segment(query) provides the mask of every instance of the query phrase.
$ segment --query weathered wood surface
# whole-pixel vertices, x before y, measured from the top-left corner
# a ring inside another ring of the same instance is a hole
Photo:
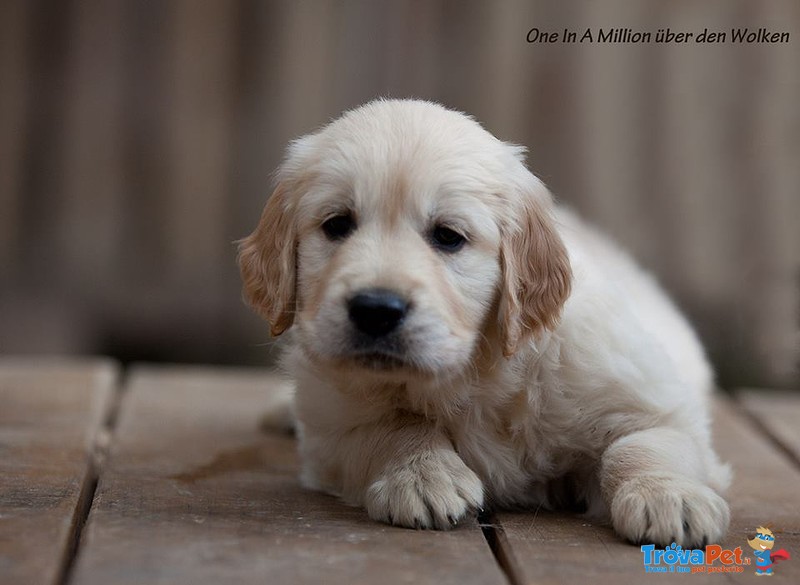
[[[112,404],[116,373],[114,365],[101,361],[40,362],[0,358],[0,584],[48,585],[57,583],[71,554],[76,524],[80,518],[80,512],[91,500],[92,467],[90,461]]]
[[[745,411],[754,419],[755,423],[797,462],[800,463],[800,401],[795,393],[784,391],[769,391],[754,389],[744,389],[737,392],[737,396]]]
[[[370,521],[362,510],[346,507],[332,498],[302,490],[298,484],[294,441],[289,436],[268,435],[259,430],[259,416],[268,408],[268,390],[277,380],[263,372],[229,373],[209,369],[137,369],[129,382],[115,439],[97,491],[73,579],[74,585],[153,583],[347,583],[505,583],[501,570],[497,567],[475,520],[449,532],[421,532],[385,526]]]
[[[0,359],[0,584],[35,583],[58,585],[114,584],[251,583],[569,583],[589,579],[601,583],[640,583],[652,578],[645,576],[641,550],[622,541],[606,526],[594,525],[579,516],[538,511],[495,514],[484,536],[475,520],[447,533],[394,528],[371,522],[362,510],[347,507],[334,498],[301,489],[297,480],[298,462],[292,437],[260,430],[259,420],[286,386],[270,371],[210,368],[138,367],[128,376],[124,391],[116,388],[116,370],[110,362],[38,362]],[[771,524],[777,535],[777,548],[787,549],[795,558],[777,565],[773,583],[800,583],[800,467],[797,463],[797,416],[800,409],[800,396],[742,390],[734,402],[720,397],[715,403],[715,441],[720,454],[734,466],[735,479],[729,494],[733,518],[723,548],[741,547],[746,558],[752,558],[746,540],[759,524]],[[685,578],[741,582],[754,578],[752,564],[739,574],[690,576]],[[670,582],[681,576],[652,576]]]
[[[497,520],[503,554],[517,583],[567,583],[591,576],[594,583],[636,584],[644,578],[643,555],[639,549],[624,542],[608,527],[594,525],[577,517],[541,512],[537,514],[499,514]],[[732,513],[731,527],[721,546],[728,549],[742,548],[744,556],[752,559],[752,552],[745,540],[754,536],[756,526],[769,523],[776,531],[776,550],[783,547],[797,556],[800,546],[800,471],[744,416],[726,399],[718,398],[715,403],[715,444],[721,457],[733,466],[734,480],[728,495]],[[710,578],[719,578],[731,582],[748,582],[754,577],[752,564],[741,573],[729,573],[725,575],[658,575],[651,578],[672,580]],[[777,565],[773,582],[800,583],[800,563],[789,561]]]

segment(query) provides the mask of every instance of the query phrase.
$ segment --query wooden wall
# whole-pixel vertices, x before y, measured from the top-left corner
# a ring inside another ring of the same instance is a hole
[[[421,96],[472,113],[499,137],[529,146],[532,167],[560,198],[609,231],[655,271],[698,325],[725,384],[796,385],[800,265],[800,6],[792,0],[535,1],[415,0],[397,1],[111,0],[1,0],[0,5],[0,351],[113,353],[123,358],[252,363],[270,359],[267,330],[241,305],[233,242],[254,227],[286,141],[375,96]],[[791,32],[789,44],[527,44],[526,31],[621,27],[643,30],[724,30],[744,26]]]

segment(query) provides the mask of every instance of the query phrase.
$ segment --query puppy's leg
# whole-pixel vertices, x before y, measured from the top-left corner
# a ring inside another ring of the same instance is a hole
[[[286,434],[292,434],[295,432],[296,424],[294,412],[294,387],[286,383],[280,383],[274,385],[271,392],[267,395],[268,401],[265,410],[259,420],[259,426],[262,431],[269,434],[275,433]]]
[[[601,491],[610,510],[613,526],[619,534],[635,543],[644,542],[665,546],[674,542],[686,547],[702,545],[709,542],[717,542],[725,535],[729,521],[729,508],[724,499],[708,485],[718,483],[717,478],[728,471],[719,463],[711,449],[684,432],[670,428],[655,428],[634,433],[621,438],[610,445],[603,455],[600,472]]]
[[[302,447],[304,454],[304,481],[312,486],[339,493],[347,502],[364,506],[372,519],[406,527],[448,529],[467,514],[480,508],[483,503],[483,486],[476,474],[465,465],[444,433],[429,422],[412,415],[405,414],[392,416],[342,432],[317,434],[307,426],[303,428]]]

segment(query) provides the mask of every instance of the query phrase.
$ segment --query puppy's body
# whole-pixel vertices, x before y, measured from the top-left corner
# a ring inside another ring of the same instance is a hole
[[[248,297],[279,333],[295,322],[295,339],[286,361],[297,383],[296,405],[306,485],[340,495],[349,503],[365,506],[373,518],[407,526],[446,527],[485,503],[506,507],[585,505],[591,513],[608,516],[620,534],[634,541],[696,543],[720,538],[727,526],[729,509],[718,493],[726,487],[728,472],[711,450],[707,400],[713,377],[694,333],[658,287],[626,255],[566,210],[552,210],[548,192],[521,164],[519,149],[496,140],[470,119],[426,102],[386,101],[369,104],[294,144],[258,230],[243,243],[241,259]],[[404,303],[402,314],[388,332],[363,331],[351,304],[361,291],[389,291]],[[345,215],[353,222],[344,234],[329,230],[331,217],[341,225]],[[452,232],[464,236],[454,248]]]

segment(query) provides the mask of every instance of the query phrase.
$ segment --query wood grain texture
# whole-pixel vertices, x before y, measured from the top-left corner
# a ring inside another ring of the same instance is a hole
[[[65,85],[62,105],[64,113],[64,130],[60,137],[63,142],[58,150],[59,204],[59,221],[56,226],[56,246],[63,252],[64,262],[58,269],[70,274],[93,297],[100,286],[94,275],[112,273],[116,268],[121,249],[125,244],[118,220],[125,215],[125,199],[131,195],[127,192],[125,160],[124,113],[126,17],[125,0],[112,0],[101,3],[76,3],[69,15],[65,70]]]
[[[370,521],[362,510],[347,507],[334,498],[302,490],[297,481],[298,466],[293,438],[261,432],[257,421],[269,409],[270,394],[281,382],[265,372],[144,368],[133,372],[121,410],[115,441],[101,479],[72,581],[73,585],[153,583],[344,583],[501,583],[505,582],[474,520],[450,532],[424,532],[388,527]]]
[[[23,0],[9,0],[0,4],[0,77],[3,89],[0,93],[0,277],[7,276],[15,269],[20,246],[20,213],[22,190],[22,179],[25,151],[25,141],[20,137],[25,135],[25,122],[27,111],[27,86],[30,54],[25,45],[26,36],[29,32],[30,16],[30,3]]]
[[[87,498],[85,487],[90,480],[90,458],[110,406],[117,372],[113,364],[103,361],[77,361],[65,362],[0,358],[0,584],[56,584],[68,555],[81,498]]]
[[[172,282],[204,282],[204,287],[196,294],[212,294],[230,257],[230,237],[225,220],[230,194],[230,166],[233,159],[232,144],[235,116],[234,96],[237,3],[218,0],[199,4],[190,0],[169,1],[165,22],[164,71],[166,92],[164,126],[168,170],[162,211],[166,238],[166,279]]]
[[[537,513],[501,513],[497,518],[501,556],[505,557],[517,583],[572,583],[591,577],[593,583],[638,584],[646,578],[643,566],[643,556],[638,547],[625,543],[609,527],[595,525],[577,516],[541,512]],[[797,556],[800,545],[800,471],[770,444],[769,440],[729,403],[720,397],[715,404],[715,440],[719,454],[733,466],[735,477],[728,496],[732,512],[732,522],[727,536],[720,544],[725,548],[742,547],[744,557],[752,556],[745,539],[752,538],[758,525],[771,523],[776,533],[776,548],[784,548]],[[752,564],[741,573],[722,575],[657,575],[659,580],[673,581],[678,580],[719,579],[728,582],[750,582],[754,578]],[[800,583],[800,564],[792,560],[778,565],[771,583]]]
[[[750,414],[768,435],[793,457],[796,463],[800,461],[800,401],[796,392],[780,391],[772,391],[760,389],[741,389],[736,394],[745,411]]]

